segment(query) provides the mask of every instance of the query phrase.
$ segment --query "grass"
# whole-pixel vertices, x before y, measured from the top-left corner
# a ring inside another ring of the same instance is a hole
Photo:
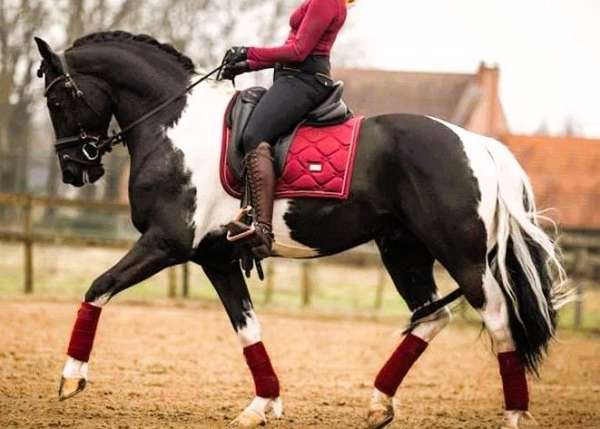
[[[257,308],[266,308],[289,313],[306,313],[329,316],[353,316],[386,319],[406,319],[409,315],[408,309],[396,291],[389,277],[385,274],[381,308],[375,309],[376,286],[379,280],[379,269],[327,264],[327,260],[311,262],[309,274],[314,285],[309,308],[303,308],[301,300],[301,261],[278,260],[273,263],[274,292],[270,303],[265,304],[266,286],[254,277],[248,281],[251,294]],[[124,251],[83,248],[70,248],[58,246],[35,246],[34,251],[34,296],[43,299],[77,299],[82,297],[95,278],[120,259]],[[0,297],[14,298],[23,296],[23,246],[16,244],[0,244]],[[167,272],[163,272],[121,293],[118,299],[122,301],[140,301],[166,299],[168,278]],[[587,282],[584,286],[582,330],[600,331],[600,290]],[[190,299],[218,303],[218,297],[200,267],[190,264]],[[441,268],[436,271],[436,280],[443,295],[457,286]],[[570,304],[561,311],[561,327],[573,327],[574,305]],[[459,313],[468,320],[479,321],[478,316],[472,309]],[[181,270],[177,268],[177,275],[181,277]]]

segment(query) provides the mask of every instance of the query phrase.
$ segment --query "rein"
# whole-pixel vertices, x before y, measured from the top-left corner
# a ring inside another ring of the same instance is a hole
[[[196,86],[206,80],[214,74],[220,71],[224,67],[221,65],[209,72],[193,83],[187,86],[181,93],[166,100],[162,103],[125,127],[118,133],[101,141],[98,147],[100,149],[108,145],[113,146],[124,141],[124,134],[154,115],[161,111],[169,105],[185,95]]]
[[[76,146],[81,146],[81,151],[86,159],[80,159],[72,157],[68,157],[68,159],[84,165],[95,165],[100,157],[106,152],[109,152],[113,146],[121,143],[125,144],[125,134],[151,117],[158,113],[177,100],[185,95],[192,89],[222,69],[225,64],[221,64],[220,66],[207,73],[196,81],[189,85],[181,92],[169,98],[136,120],[126,126],[119,132],[110,136],[102,137],[93,135],[87,132],[83,126],[77,120],[80,130],[80,134],[76,136],[71,136],[57,139],[54,144],[56,151],[66,148]],[[71,90],[71,95],[74,100],[82,99],[88,108],[98,116],[101,116],[91,105],[71,75],[64,53],[59,56],[63,69],[64,73],[56,78],[45,88],[44,95],[47,96],[49,91],[57,84],[62,81],[65,81],[65,88]]]

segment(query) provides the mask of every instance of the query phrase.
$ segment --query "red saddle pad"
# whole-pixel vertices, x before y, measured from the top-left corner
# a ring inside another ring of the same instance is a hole
[[[346,199],[349,193],[356,150],[363,117],[357,115],[338,125],[322,127],[302,126],[296,131],[289,149],[282,173],[276,183],[275,198],[295,198],[300,197]],[[230,138],[230,130],[224,124],[221,153],[220,177],[222,185],[229,194],[236,198],[241,198],[243,186],[235,177],[229,166],[227,159],[227,152]]]

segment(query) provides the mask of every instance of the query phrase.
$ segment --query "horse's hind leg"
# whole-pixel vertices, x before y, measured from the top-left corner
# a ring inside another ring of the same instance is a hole
[[[181,261],[175,257],[169,249],[165,249],[158,245],[161,241],[151,233],[146,233],[137,241],[133,247],[118,263],[96,279],[88,290],[78,312],[67,351],[68,357],[62,375],[59,390],[59,400],[67,399],[82,391],[85,387],[88,376],[88,361],[93,345],[97,325],[103,305],[113,296],[119,292],[142,281],[165,268]]]
[[[393,398],[401,382],[412,366],[433,339],[448,323],[450,319],[450,311],[444,307],[432,315],[409,332],[377,375],[368,415],[368,428],[372,429],[384,427],[391,422],[394,416],[393,403]],[[437,288],[434,281],[433,272],[434,258],[423,244],[411,236],[400,239],[393,239],[381,238],[377,242],[384,264],[390,275],[398,291],[405,300],[412,311],[436,299],[437,295]]]
[[[505,407],[503,429],[518,429],[519,420],[523,417],[532,418],[528,411],[529,399],[525,367],[516,349],[515,342],[511,333],[508,304],[500,286],[488,267],[474,266],[470,268],[459,270],[455,274],[461,286],[468,285],[468,289],[472,291],[480,288],[484,296],[484,303],[480,305],[475,303],[474,307],[477,309],[492,340],[494,350],[497,356],[503,388]],[[466,297],[473,304],[473,297],[467,292]]]

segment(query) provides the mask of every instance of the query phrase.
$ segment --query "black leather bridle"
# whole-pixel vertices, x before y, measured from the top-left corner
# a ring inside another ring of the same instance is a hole
[[[209,72],[193,83],[187,86],[184,91],[166,100],[142,116],[111,136],[103,135],[96,135],[88,132],[77,118],[76,120],[80,133],[77,135],[59,138],[55,141],[54,146],[57,153],[62,150],[73,147],[80,147],[83,157],[65,155],[65,161],[72,161],[87,166],[99,165],[103,154],[110,151],[113,146],[121,143],[125,144],[125,134],[132,129],[164,109],[169,105],[185,95],[194,87],[222,69],[226,65],[223,64]],[[88,101],[71,74],[64,53],[58,55],[62,66],[63,74],[52,80],[46,87],[44,93],[46,97],[51,89],[59,83],[64,81],[64,86],[69,92],[73,100],[82,100],[85,105],[99,117],[101,116]]]

